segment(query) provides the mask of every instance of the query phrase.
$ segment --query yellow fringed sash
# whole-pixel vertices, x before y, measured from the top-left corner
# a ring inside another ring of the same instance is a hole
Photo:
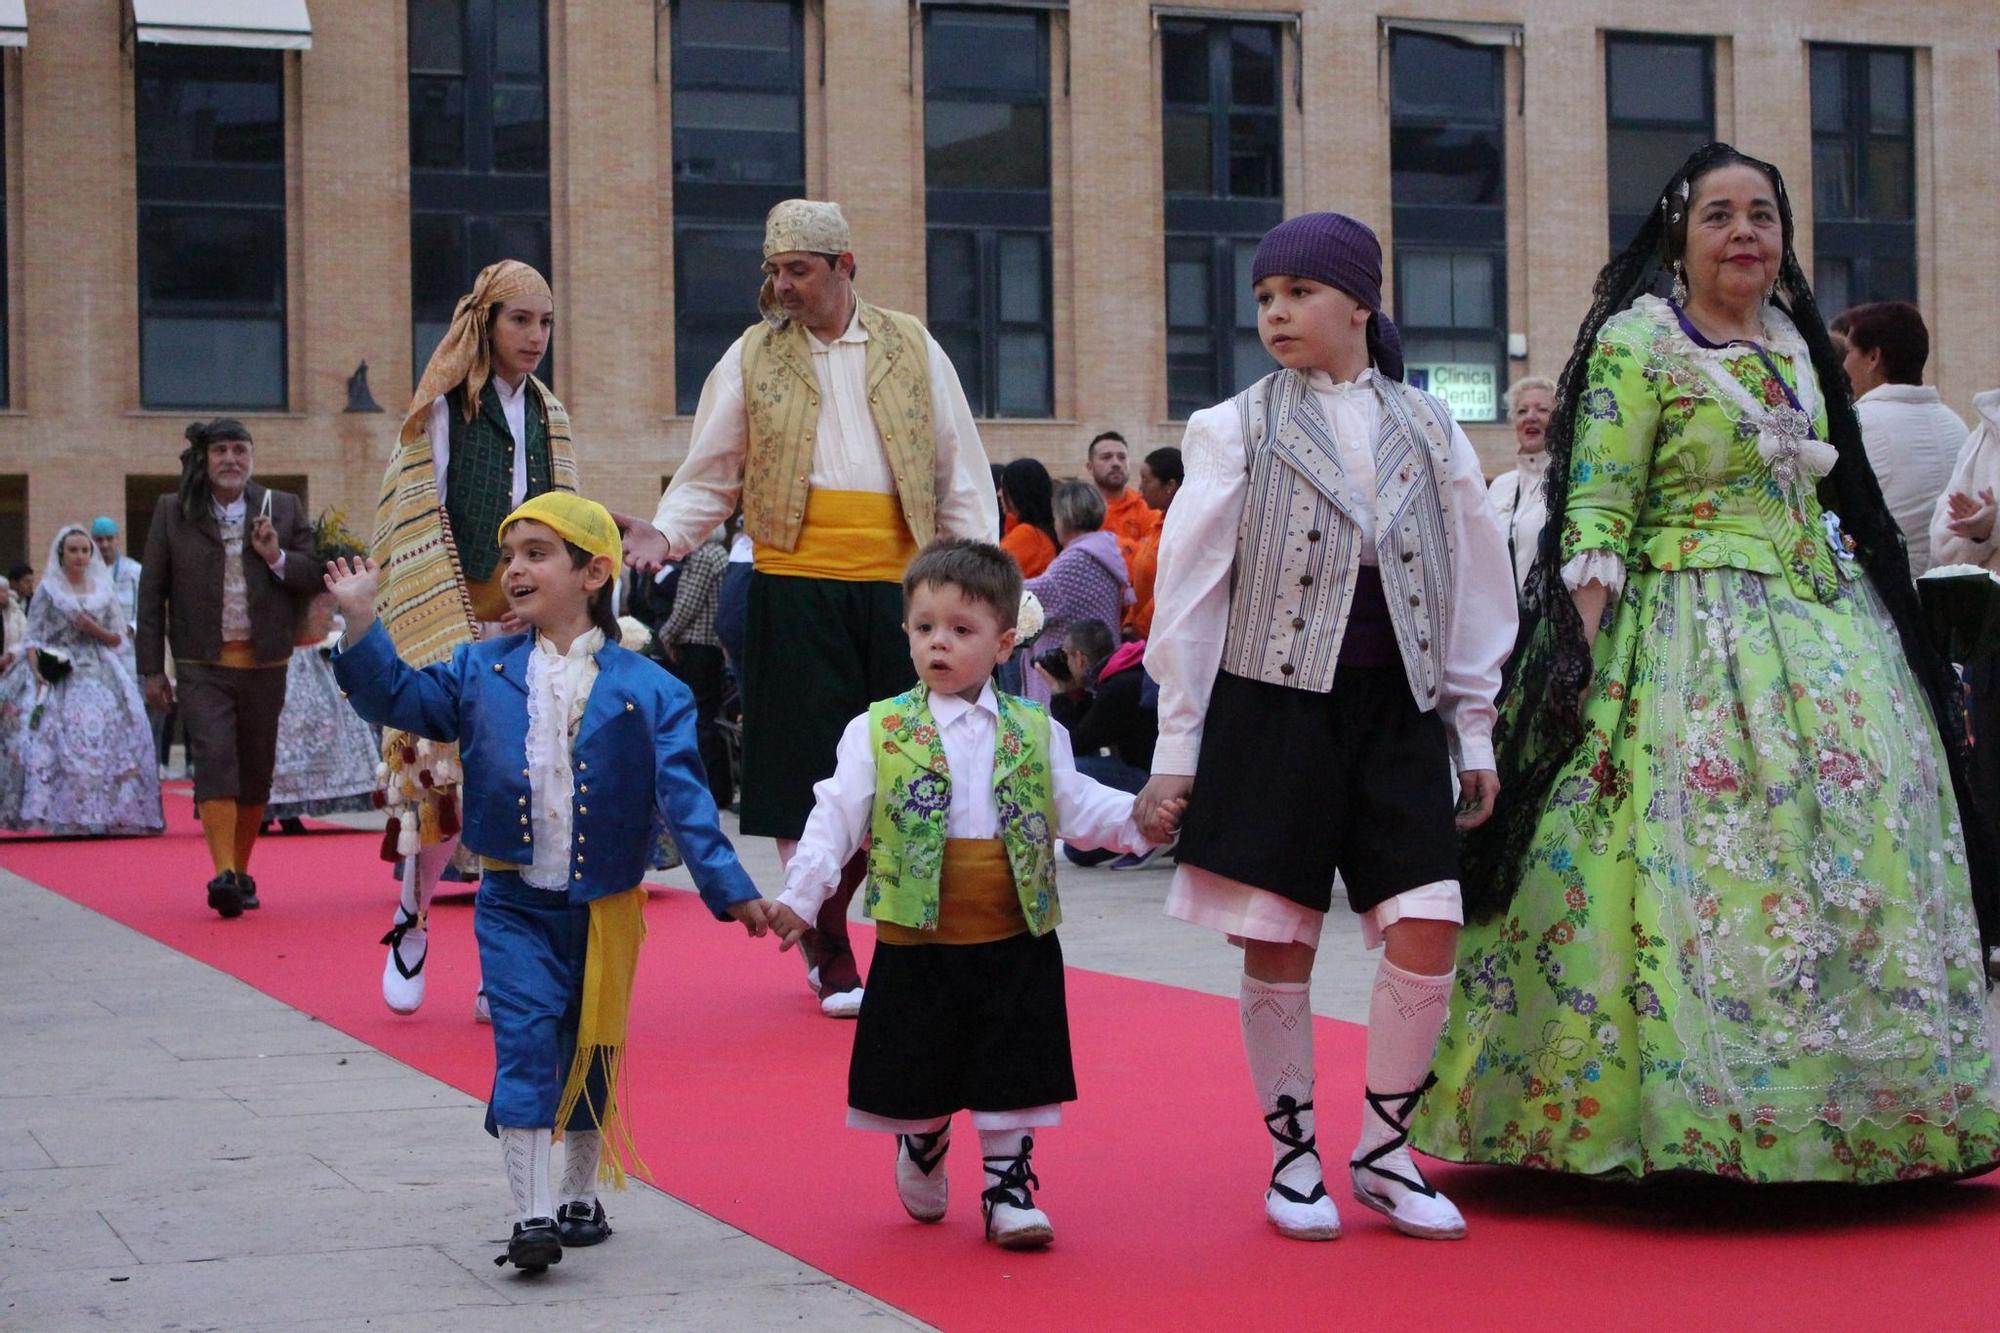
[[[629,890],[592,900],[579,1026],[575,1054],[554,1118],[558,1138],[580,1101],[604,1139],[599,1168],[599,1182],[621,1190],[630,1171],[650,1171],[638,1155],[623,1108],[626,1099],[625,1054],[629,1012],[639,949],[645,936],[644,909],[648,891],[643,884]],[[599,1107],[589,1099],[589,1073],[600,1061],[604,1077],[604,1104]]]

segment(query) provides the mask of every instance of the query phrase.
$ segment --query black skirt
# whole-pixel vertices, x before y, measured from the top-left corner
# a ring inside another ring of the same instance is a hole
[[[1313,910],[1328,911],[1336,872],[1344,880],[1351,908],[1363,913],[1404,891],[1458,877],[1458,842],[1446,731],[1437,713],[1418,710],[1401,667],[1364,667],[1341,664],[1331,691],[1320,694],[1218,673],[1208,708],[1194,782],[1176,856],[1179,862],[1264,889]]]
[[[1054,931],[1038,938],[1025,932],[997,942],[965,945],[900,945],[877,942],[849,1063],[849,1106],[888,1119],[925,1120],[962,1111],[1010,1111],[1072,1101],[1076,1096],[1066,1005],[1062,953]]]

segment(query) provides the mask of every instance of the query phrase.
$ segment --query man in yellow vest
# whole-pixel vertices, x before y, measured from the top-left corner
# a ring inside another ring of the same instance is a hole
[[[813,783],[832,775],[840,732],[873,701],[906,691],[916,680],[901,622],[901,579],[906,564],[936,535],[997,541],[997,510],[990,470],[956,371],[918,320],[859,299],[848,224],[835,203],[796,199],[779,203],[767,216],[760,311],[764,317],[732,345],[704,383],[686,459],[660,502],[653,525],[624,519],[630,563],[644,570],[691,551],[740,504],[755,547],[740,684],[744,721],[741,832],[774,837],[788,866],[813,806]],[[846,935],[846,907],[865,870],[865,851],[844,868],[840,890],[821,912],[805,947],[809,979],[828,1017],[853,1017],[860,1011],[861,982]]]

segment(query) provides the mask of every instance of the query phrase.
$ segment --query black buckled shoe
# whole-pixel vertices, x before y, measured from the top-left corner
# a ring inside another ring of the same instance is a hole
[[[206,885],[208,906],[225,919],[234,919],[242,914],[244,906],[240,888],[234,871],[223,871],[210,880]]]
[[[237,883],[242,909],[247,910],[257,910],[262,906],[258,896],[255,880],[244,872],[233,872]]]
[[[515,1223],[506,1252],[493,1260],[497,1267],[511,1263],[527,1275],[541,1274],[550,1266],[561,1261],[563,1246],[556,1220],[542,1217]]]
[[[565,1248],[594,1246],[606,1240],[612,1233],[601,1199],[587,1204],[581,1201],[564,1202],[558,1209],[557,1222],[561,1243]]]

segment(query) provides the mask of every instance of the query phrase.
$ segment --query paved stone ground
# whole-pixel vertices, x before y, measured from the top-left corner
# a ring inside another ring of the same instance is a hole
[[[662,1193],[640,1185],[621,1200],[620,1219],[649,1242],[581,1253],[532,1284],[490,1263],[506,1235],[509,1203],[478,1102],[221,973],[13,875],[0,875],[0,1154],[0,1329],[347,1329],[498,1330],[557,1327],[870,1329],[917,1325],[899,1312]],[[1065,951],[1074,965],[1233,996],[1239,955],[1219,938],[1161,915],[1169,867],[1119,873],[1063,865]],[[1364,1017],[1373,968],[1350,918],[1331,922],[1315,998],[1320,1013]],[[770,894],[781,884],[772,844],[751,839],[741,848],[754,879]],[[57,959],[66,976],[59,992],[51,981]]]

